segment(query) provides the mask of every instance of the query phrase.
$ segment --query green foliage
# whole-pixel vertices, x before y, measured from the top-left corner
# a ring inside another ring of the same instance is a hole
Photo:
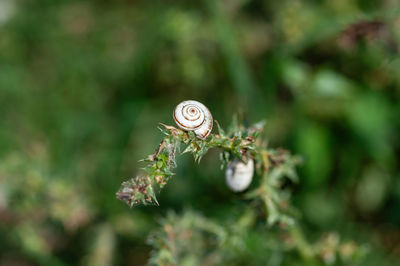
[[[184,145],[183,153],[191,153],[198,163],[210,148],[220,148],[221,166],[226,166],[236,157],[245,162],[250,158],[254,158],[257,171],[261,177],[260,186],[249,193],[245,197],[249,199],[259,199],[264,202],[268,215],[268,223],[271,225],[279,221],[285,224],[293,224],[293,220],[283,213],[290,211],[287,196],[281,193],[281,186],[285,182],[285,178],[289,178],[291,181],[296,182],[298,178],[294,168],[299,161],[299,158],[290,155],[287,151],[280,149],[276,150],[270,149],[258,138],[262,130],[263,123],[258,123],[248,128],[243,127],[235,118],[227,133],[218,125],[218,134],[211,134],[205,141],[198,138],[191,132],[186,132],[180,129],[174,127],[161,124],[164,128],[159,129],[166,135],[161,142],[156,152],[143,161],[150,163],[144,168],[146,175],[142,176],[138,176],[122,183],[121,189],[117,193],[117,198],[124,201],[131,207],[137,204],[158,203],[154,191],[162,189],[173,174],[173,169],[176,165],[175,159],[177,150],[180,150],[182,145]]]
[[[283,253],[296,248],[306,264],[317,265],[317,257],[327,264],[335,262],[336,256],[340,256],[344,263],[352,264],[362,261],[367,247],[359,246],[352,242],[340,244],[337,234],[330,234],[330,239],[326,239],[312,246],[305,239],[297,221],[290,213],[295,213],[289,201],[290,193],[282,187],[287,178],[293,182],[299,181],[294,167],[300,162],[298,158],[281,149],[270,149],[258,137],[262,131],[264,122],[257,123],[253,126],[246,128],[235,118],[228,131],[224,131],[217,122],[218,134],[212,134],[205,140],[198,139],[191,131],[187,132],[174,127],[161,124],[164,128],[160,128],[165,136],[154,154],[150,155],[144,161],[150,164],[144,168],[146,175],[136,177],[124,182],[117,194],[117,198],[125,202],[131,207],[138,204],[158,203],[154,191],[162,189],[173,174],[172,170],[177,164],[175,160],[177,151],[184,145],[184,153],[191,153],[198,163],[210,148],[220,148],[221,166],[226,166],[236,157],[245,162],[254,158],[257,172],[261,179],[258,186],[244,195],[245,199],[263,202],[265,207],[266,224],[270,226],[279,223],[280,229],[287,232],[289,238],[286,245],[274,245],[274,251]],[[246,247],[246,234],[256,222],[255,211],[248,208],[243,211],[244,215],[238,218],[238,222],[233,225],[221,225],[191,211],[185,212],[181,218],[171,212],[162,223],[160,229],[150,237],[149,242],[155,248],[149,261],[150,265],[210,265],[231,264],[241,260],[240,255]],[[247,206],[258,206],[249,202]],[[275,236],[277,243],[280,236]],[[270,250],[266,247],[263,252]]]
[[[311,244],[327,238],[331,244],[354,241],[370,248],[362,265],[399,265],[400,191],[400,119],[399,3],[392,0],[346,0],[324,1],[298,0],[268,1],[258,0],[192,1],[154,1],[0,0],[0,265],[145,265],[152,248],[146,244],[148,233],[160,230],[156,221],[172,210],[179,221],[185,214],[185,208],[229,231],[246,209],[256,210],[254,225],[245,230],[245,247],[239,257],[228,255],[230,249],[217,249],[222,262],[239,265],[305,265],[298,252],[282,252],[280,248],[286,238],[276,238],[273,232],[278,223],[266,230],[265,225],[269,216],[261,199],[248,199],[227,190],[218,162],[220,149],[210,149],[197,165],[191,157],[176,151],[174,174],[160,194],[158,185],[152,187],[160,205],[145,201],[152,206],[128,208],[114,197],[124,178],[139,172],[142,177],[147,173],[137,161],[154,149],[162,138],[155,128],[156,121],[172,124],[171,109],[183,99],[196,99],[207,105],[221,125],[226,128],[234,113],[239,113],[246,128],[249,121],[266,120],[265,135],[269,147],[284,147],[303,158],[304,162],[298,169],[299,183],[283,183],[283,188],[294,190],[290,201],[301,217],[303,235]],[[259,172],[249,191],[261,186],[262,177]],[[337,255],[334,265],[346,264]],[[219,134],[216,126],[213,133]]]
[[[290,265],[299,258],[293,254],[293,249],[299,249],[302,255],[303,265],[337,264],[362,265],[362,259],[368,251],[367,246],[359,246],[351,241],[342,241],[336,233],[328,233],[311,246],[305,242],[297,227],[288,232],[273,230],[266,230],[255,225],[257,218],[254,211],[248,210],[244,212],[232,222],[220,224],[201,215],[188,209],[180,216],[170,212],[161,222],[160,228],[151,234],[148,241],[154,248],[148,265],[236,265],[245,263],[249,265],[257,265],[266,263],[274,265],[279,257],[281,261],[279,265]],[[259,253],[264,254],[259,258]]]

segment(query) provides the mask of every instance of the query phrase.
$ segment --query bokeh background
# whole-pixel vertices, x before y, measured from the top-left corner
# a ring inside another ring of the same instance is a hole
[[[0,265],[145,265],[152,249],[146,243],[147,236],[170,209],[179,212],[188,207],[215,219],[228,215],[240,199],[225,187],[223,173],[216,162],[218,155],[211,151],[198,166],[190,156],[180,155],[176,175],[157,198],[162,205],[131,208],[114,198],[121,182],[135,175],[142,165],[137,161],[154,152],[162,136],[157,127],[159,122],[173,124],[171,110],[182,100],[195,99],[204,103],[224,128],[228,125],[234,113],[239,113],[250,123],[265,119],[267,123],[265,133],[271,147],[283,147],[304,157],[304,164],[299,169],[301,181],[295,188],[293,202],[302,214],[302,221],[310,239],[329,231],[336,231],[344,238],[367,244],[370,251],[364,265],[400,265],[400,57],[400,3],[395,0],[298,0],[150,1],[118,0],[110,1],[0,0]]]

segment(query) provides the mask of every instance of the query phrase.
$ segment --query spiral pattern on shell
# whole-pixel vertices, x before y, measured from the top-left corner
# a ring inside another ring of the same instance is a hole
[[[243,191],[248,188],[252,180],[254,171],[254,163],[253,159],[249,158],[247,164],[240,160],[236,158],[229,164],[226,170],[225,174],[226,178],[226,182],[228,186],[231,190],[235,192],[239,192]]]
[[[173,115],[174,120],[178,127],[186,131],[193,131],[197,137],[204,140],[211,132],[213,125],[213,119],[211,113],[206,106],[201,103],[197,101],[191,100],[187,100],[189,101],[184,101],[177,105],[174,110]]]

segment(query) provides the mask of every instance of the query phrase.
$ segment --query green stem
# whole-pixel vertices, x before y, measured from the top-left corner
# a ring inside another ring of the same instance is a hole
[[[299,225],[295,225],[295,226],[290,227],[289,232],[301,257],[303,258],[303,260],[307,262],[307,265],[312,265],[310,266],[318,265],[315,255],[315,254],[312,247],[305,238],[300,226]]]

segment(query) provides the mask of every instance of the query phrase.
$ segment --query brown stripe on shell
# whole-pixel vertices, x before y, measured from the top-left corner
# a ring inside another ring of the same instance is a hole
[[[201,115],[201,109],[199,112],[198,108],[196,108],[198,113],[200,114],[196,117],[198,118],[192,118],[194,119],[189,118],[186,116],[186,112],[184,112],[184,110],[186,106],[183,106],[182,110],[181,111],[182,115],[186,120],[190,121],[194,121],[198,119],[199,119],[199,118]]]
[[[205,138],[206,140],[206,137],[210,134],[211,130],[209,129],[205,132],[204,136],[203,134],[200,134],[200,138],[204,140]]]
[[[184,125],[177,119],[175,115],[176,111],[176,108],[179,106],[176,106],[173,113],[173,117],[175,122],[182,127],[189,130],[194,130],[198,128],[203,125],[206,120],[205,116],[203,120],[197,127],[192,128],[194,127],[189,128],[189,127]],[[210,113],[210,112],[206,106],[207,111]],[[195,118],[194,120],[186,119],[192,121],[196,120]],[[184,117],[183,113],[182,114]],[[182,109],[183,111],[183,108]]]
[[[192,105],[199,113],[198,117],[199,115],[200,117],[202,112],[204,114],[204,118],[198,126],[194,127],[189,127],[185,125],[180,121],[177,118],[176,114],[177,112],[177,107],[181,104],[179,104],[174,108],[173,117],[176,124],[182,129],[186,131],[195,131],[196,136],[204,140],[205,140],[210,133],[211,133],[213,126],[213,120],[212,115],[208,108],[202,104],[204,106],[205,110],[202,108],[197,108],[196,104],[189,103],[189,105],[184,105],[182,108],[181,113],[182,117],[188,121],[195,121],[199,119],[188,119],[187,117],[183,111],[183,109],[190,109]],[[200,128],[204,126],[208,126],[204,129],[206,130],[200,129]],[[204,125],[206,120],[208,120],[207,125]],[[197,131],[206,131],[203,133],[201,133]],[[204,110],[205,112],[202,111]]]
[[[178,120],[175,115],[176,111],[176,108],[179,106],[176,106],[173,113],[173,117],[175,122],[179,125],[184,128],[188,128],[185,126],[179,121]]]

